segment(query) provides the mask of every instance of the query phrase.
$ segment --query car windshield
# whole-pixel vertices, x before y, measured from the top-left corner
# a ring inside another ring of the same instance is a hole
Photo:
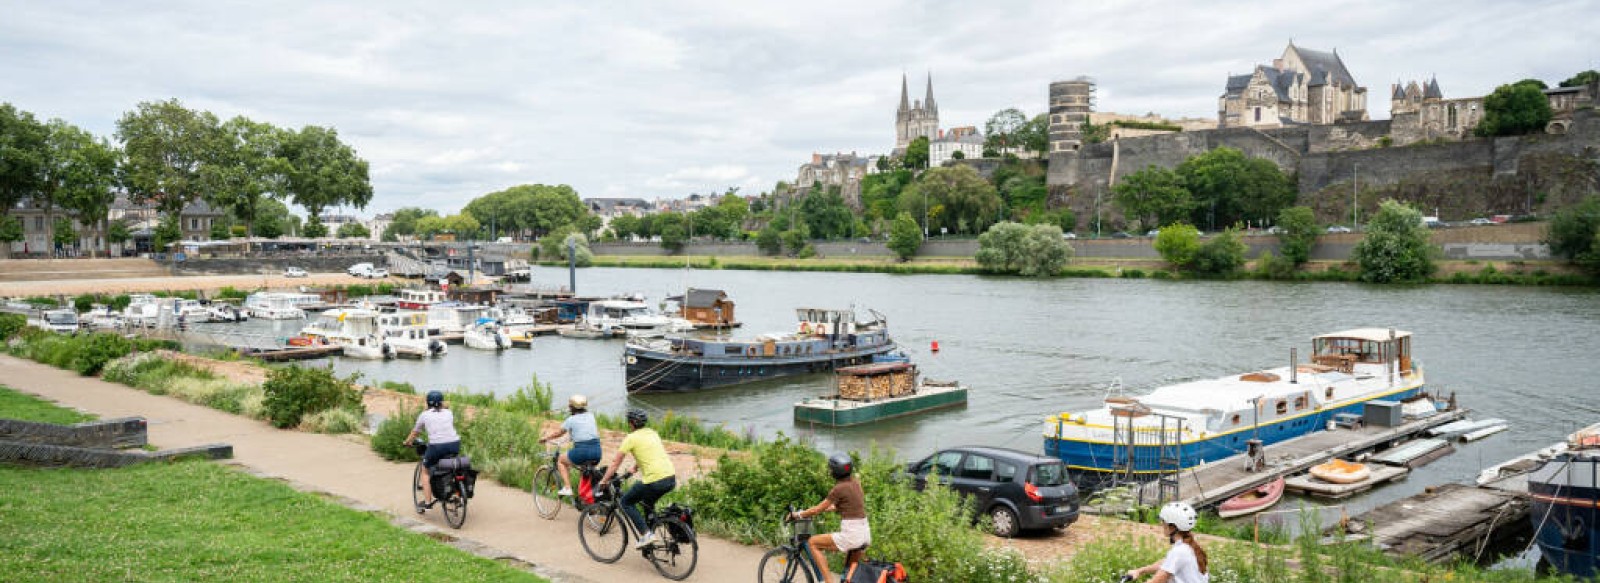
[[[1068,476],[1064,465],[1059,463],[1034,465],[1030,470],[1028,482],[1036,486],[1060,486],[1068,483]]]

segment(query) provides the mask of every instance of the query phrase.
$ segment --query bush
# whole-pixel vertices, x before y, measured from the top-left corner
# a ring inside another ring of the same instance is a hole
[[[94,333],[84,337],[74,355],[71,368],[84,376],[91,376],[99,373],[108,362],[128,355],[133,349],[132,343],[127,339],[119,335],[108,333]]]
[[[411,383],[407,382],[387,381],[380,382],[380,388],[406,394],[416,394],[416,389]]]
[[[225,286],[218,291],[217,295],[217,299],[231,299],[242,300],[247,298],[251,294],[248,291],[236,289],[230,286]]]
[[[1352,257],[1360,266],[1362,280],[1375,283],[1424,282],[1434,269],[1428,230],[1423,226],[1421,212],[1395,200],[1385,200],[1369,224],[1365,235],[1352,251]]]
[[[814,246],[808,242],[800,250],[797,257],[801,259],[808,259],[816,257],[817,252]]]
[[[1057,275],[1072,256],[1073,250],[1062,237],[1061,229],[1054,225],[1027,225],[1011,222],[1002,222],[996,224],[979,236],[979,249],[974,258],[982,269],[996,273],[1013,273],[1027,277],[1041,277]]]
[[[354,433],[360,431],[363,424],[364,410],[350,407],[321,410],[304,417],[299,427],[304,430],[320,433],[338,434],[345,433]]]
[[[1550,248],[1552,253],[1570,262],[1578,264],[1595,273],[1600,273],[1600,197],[1589,197],[1580,204],[1556,213],[1547,228],[1545,242]]]
[[[1230,229],[1208,240],[1200,246],[1194,262],[1195,271],[1202,274],[1214,276],[1226,276],[1231,275],[1244,265],[1248,248],[1241,240],[1236,230]]]
[[[55,308],[59,306],[59,303],[56,299],[47,297],[29,297],[23,301],[37,308]]]
[[[332,368],[290,366],[272,370],[263,386],[266,395],[264,405],[267,420],[279,428],[291,428],[299,425],[305,416],[330,409],[345,408],[364,410],[359,392],[351,379],[341,378],[334,374]]]
[[[457,415],[457,426],[461,439],[463,453],[471,456],[484,473],[504,484],[523,489],[530,488],[535,463],[545,453],[538,441],[541,435],[528,416],[494,409],[481,409],[469,418],[461,419],[466,415]]]
[[[99,301],[99,297],[94,295],[80,295],[73,298],[72,305],[77,312],[87,312],[93,309],[93,305]]]
[[[923,232],[909,213],[901,212],[895,218],[891,226],[889,238],[887,245],[901,261],[906,261],[915,256],[923,242]]]
[[[1154,246],[1163,259],[1168,263],[1181,270],[1187,270],[1192,268],[1200,250],[1199,232],[1195,227],[1182,223],[1175,223],[1162,228],[1155,239]]]
[[[17,335],[23,329],[27,326],[26,317],[19,314],[0,313],[0,343],[7,342]]]
[[[1279,214],[1276,225],[1283,231],[1279,236],[1280,248],[1283,258],[1289,261],[1292,267],[1302,264],[1309,260],[1310,253],[1318,237],[1318,231],[1314,213],[1309,207],[1297,206],[1284,209]]]
[[[59,335],[32,328],[25,328],[18,334],[19,340],[11,346],[10,351],[14,355],[59,368],[72,370],[86,376],[97,375],[108,362],[125,356],[132,351],[133,343],[117,334],[100,333],[72,336]]]
[[[1260,278],[1277,280],[1294,279],[1295,266],[1293,262],[1287,258],[1281,258],[1268,251],[1264,251],[1256,260],[1255,275]]]
[[[371,438],[372,449],[386,460],[406,462],[414,462],[420,459],[412,447],[403,445],[403,442],[415,424],[415,421],[422,408],[412,405],[402,405],[396,412],[379,423]]]

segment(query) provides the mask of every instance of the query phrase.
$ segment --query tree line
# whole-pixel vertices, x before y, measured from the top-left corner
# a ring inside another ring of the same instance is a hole
[[[126,226],[108,225],[108,212],[118,193],[125,191],[133,203],[153,205],[163,218],[156,234],[158,248],[182,234],[176,221],[184,208],[200,200],[228,213],[246,235],[274,237],[281,235],[291,218],[284,203],[289,201],[307,210],[304,236],[326,236],[320,217],[327,208],[346,205],[364,208],[372,196],[367,162],[330,127],[307,125],[295,130],[237,116],[224,121],[211,112],[188,108],[176,99],[140,103],[117,119],[114,142],[59,119],[41,122],[31,113],[0,103],[0,200],[7,214],[0,217],[0,242],[20,241],[23,229],[9,213],[22,199],[33,198],[51,215],[60,207],[108,234],[106,243],[127,241]],[[48,220],[53,232],[70,221]],[[232,234],[224,225],[221,235]]]

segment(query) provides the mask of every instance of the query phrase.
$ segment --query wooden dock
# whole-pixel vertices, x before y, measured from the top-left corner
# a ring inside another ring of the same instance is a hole
[[[1378,485],[1402,479],[1411,471],[1404,467],[1372,467],[1369,478],[1358,483],[1344,484],[1327,482],[1307,474],[1287,478],[1285,482],[1286,491],[1332,500],[1344,499],[1370,490]]]
[[[1423,493],[1384,505],[1352,518],[1345,525],[1348,534],[1344,540],[1370,540],[1387,553],[1395,555],[1414,556],[1436,563],[1449,561],[1459,557],[1474,560],[1484,557],[1484,550],[1504,541],[1527,535],[1532,530],[1528,515],[1531,503],[1524,487],[1520,492],[1507,488],[1479,487],[1452,483],[1426,489]]]
[[[321,346],[291,347],[279,349],[253,351],[245,354],[252,357],[269,362],[295,361],[322,358],[343,354],[343,348],[335,345],[323,345]]]
[[[570,324],[543,324],[521,329],[518,334],[511,336],[512,346],[518,348],[532,348],[532,339],[535,337],[553,335],[564,329],[569,329],[574,326]]]
[[[1209,507],[1281,477],[1293,476],[1334,458],[1347,458],[1370,451],[1392,447],[1432,428],[1461,419],[1470,412],[1465,409],[1457,409],[1410,421],[1395,427],[1363,427],[1316,432],[1265,447],[1266,469],[1252,473],[1246,470],[1246,456],[1241,454],[1181,471],[1176,500],[1186,502],[1198,508]],[[1137,499],[1148,505],[1160,499],[1160,482],[1145,483]]]

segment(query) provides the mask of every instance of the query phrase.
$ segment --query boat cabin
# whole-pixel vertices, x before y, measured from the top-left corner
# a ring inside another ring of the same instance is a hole
[[[1394,371],[1407,376],[1412,370],[1411,333],[1392,329],[1366,328],[1321,335],[1313,338],[1313,349],[1312,362],[1341,372],[1352,373],[1356,364],[1380,365],[1390,369],[1395,362],[1399,365]]]
[[[798,325],[798,332],[802,335],[817,335],[824,336],[857,334],[857,325],[855,310],[843,310],[808,308],[800,308],[796,310]],[[863,328],[876,324],[876,321]]]
[[[680,307],[680,316],[696,324],[714,326],[729,326],[735,322],[734,303],[723,290],[690,288],[684,295],[669,297],[665,301],[678,303]]]

